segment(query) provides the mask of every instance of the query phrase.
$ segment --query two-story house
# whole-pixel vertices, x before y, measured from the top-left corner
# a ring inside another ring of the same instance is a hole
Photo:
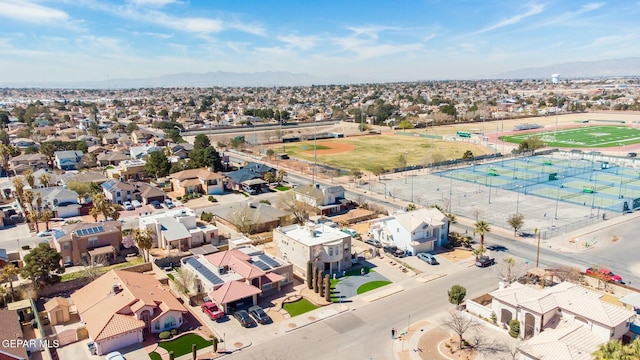
[[[120,248],[122,241],[122,234],[121,223],[118,221],[106,221],[97,223],[79,223],[68,225],[64,225],[60,229],[54,230],[53,240],[51,244],[62,256],[62,261],[66,264],[73,264],[78,265],[84,263],[89,264],[94,261],[101,260],[113,261]]]
[[[349,210],[352,202],[345,198],[345,189],[341,186],[334,186],[321,188],[318,184],[315,186],[299,186],[292,190],[294,193],[297,201],[303,202],[317,209],[319,214],[326,216],[339,214]]]
[[[9,167],[12,172],[16,175],[22,174],[25,170],[30,169],[34,169],[49,168],[47,155],[36,153],[34,154],[23,154],[13,157],[9,161]]]
[[[273,241],[276,245],[276,256],[293,265],[293,270],[302,277],[306,279],[307,267],[307,262],[311,261],[313,267],[328,273],[338,273],[350,269],[352,265],[351,260],[351,236],[337,229],[321,224],[309,223],[303,226],[295,225],[280,227],[273,230]]]
[[[442,246],[447,240],[449,228],[449,222],[447,217],[436,208],[424,208],[417,210],[377,219],[371,221],[369,229],[369,234],[373,239],[378,240],[384,245],[395,246],[406,251],[408,255],[414,255],[418,253],[433,251],[436,246]]]
[[[62,186],[55,186],[57,187],[40,188],[32,189],[34,195],[33,208],[37,209],[36,197],[38,192],[42,200],[42,206],[47,207],[51,210],[56,218],[66,218],[80,215],[80,211],[81,205],[79,204],[78,193],[72,190],[68,190]]]
[[[145,334],[158,333],[180,327],[184,321],[183,317],[188,311],[171,293],[168,288],[164,286],[152,275],[123,270],[111,270],[87,285],[72,293],[71,297],[81,319],[85,323],[90,339],[94,342],[98,355],[103,355],[130,345],[138,344],[143,342]]]
[[[83,151],[71,150],[67,150],[63,151],[56,151],[54,154],[54,164],[58,169],[65,170],[75,170],[77,165],[81,160],[83,155]]]
[[[122,204],[126,201],[130,201],[134,200],[134,193],[136,189],[134,185],[130,183],[117,180],[108,180],[101,185],[105,198],[114,204]]]
[[[146,176],[146,172],[144,168],[146,163],[145,160],[139,160],[126,160],[119,163],[117,167],[106,170],[107,176],[113,179],[118,179],[122,181],[135,179],[138,180],[142,179]]]
[[[167,211],[163,213],[157,213],[145,215],[139,217],[139,229],[150,229],[154,235],[154,242],[153,247],[164,249],[169,252],[173,249],[177,249],[181,251],[186,251],[193,247],[200,246],[206,244],[217,243],[218,239],[218,228],[210,224],[198,224],[196,216],[193,210],[186,208],[179,208]]]
[[[159,151],[163,151],[162,148],[156,146],[150,145],[144,145],[142,146],[133,146],[129,148],[129,155],[131,159],[143,159],[145,158],[153,152]]]
[[[197,169],[191,169],[185,170],[169,175],[170,180],[174,191],[181,196],[189,194],[198,193],[208,195],[213,195],[222,194],[224,191],[224,184],[223,182],[224,176],[214,172],[206,168],[201,168]]]

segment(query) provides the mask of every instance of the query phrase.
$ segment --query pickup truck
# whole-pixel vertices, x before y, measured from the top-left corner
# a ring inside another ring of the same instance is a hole
[[[399,249],[395,246],[384,246],[383,249],[385,253],[395,256],[399,258],[402,258],[406,256],[406,254],[404,250]]]
[[[214,303],[210,302],[206,302],[201,305],[201,307],[202,311],[207,314],[210,318],[212,320],[216,320],[225,316],[224,312]]]
[[[495,264],[495,258],[491,258],[487,256],[481,256],[476,260],[475,265],[478,267],[486,267]]]

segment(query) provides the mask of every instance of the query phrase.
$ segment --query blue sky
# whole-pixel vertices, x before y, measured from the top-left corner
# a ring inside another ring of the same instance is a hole
[[[231,71],[235,72],[286,71],[325,77],[347,76],[374,81],[405,81],[431,79],[475,79],[514,69],[543,66],[570,61],[585,61],[640,56],[640,1],[591,2],[564,0],[531,1],[399,0],[324,1],[278,0],[235,1],[193,0],[0,0],[0,82],[63,81],[102,80],[109,78],[140,78],[187,72]]]

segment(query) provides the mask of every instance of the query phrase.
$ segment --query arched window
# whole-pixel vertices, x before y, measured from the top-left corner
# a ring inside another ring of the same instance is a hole
[[[501,311],[501,323],[506,324],[508,324],[512,319],[512,313],[510,310],[506,309],[503,308]]]
[[[176,326],[176,320],[174,316],[168,316],[165,320],[164,329],[168,329],[172,328]]]

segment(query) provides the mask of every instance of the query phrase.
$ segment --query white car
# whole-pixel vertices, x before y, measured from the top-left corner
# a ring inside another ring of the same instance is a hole
[[[119,352],[117,350],[106,355],[105,360],[126,360],[123,355]]]
[[[37,237],[45,237],[52,236],[53,234],[53,230],[42,230],[44,231],[40,231],[37,235]]]
[[[135,209],[133,205],[129,201],[125,201],[123,204],[124,209],[130,211],[130,210],[134,210]]]
[[[142,207],[142,204],[137,200],[132,200],[131,203],[134,208],[138,208]]]

